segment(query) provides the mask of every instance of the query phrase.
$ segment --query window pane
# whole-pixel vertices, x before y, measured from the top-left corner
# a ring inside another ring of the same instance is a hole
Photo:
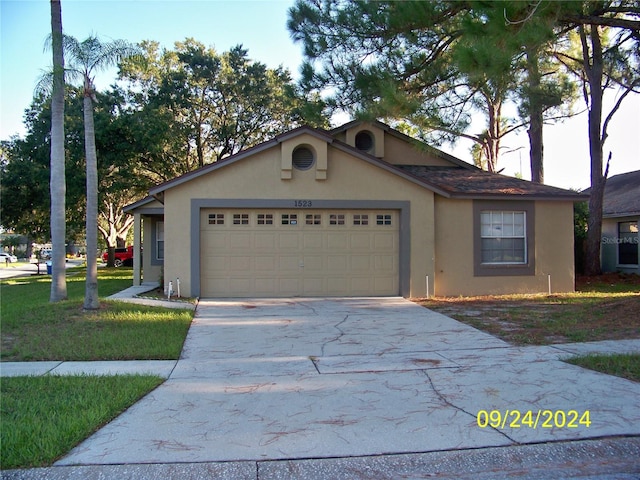
[[[638,246],[639,242],[637,222],[618,222],[618,263],[622,265],[638,265]]]
[[[224,223],[224,214],[209,214],[209,224],[216,225],[223,225]]]
[[[353,224],[356,225],[368,225],[368,214],[354,214],[353,219]]]
[[[281,217],[281,224],[284,225],[297,225],[297,214],[282,214]]]
[[[389,214],[378,214],[380,215],[376,215],[376,224],[379,225],[391,225],[391,215]]]
[[[233,214],[233,224],[236,225],[248,225],[249,223],[249,215],[247,214]]]
[[[160,221],[156,223],[156,259],[160,260],[164,259],[164,222]]]
[[[481,263],[526,263],[526,242],[524,236],[524,225],[519,227],[515,224],[519,217],[524,220],[524,212],[505,212],[504,215],[500,212],[486,212],[485,219],[491,218],[491,225],[481,225]],[[520,228],[523,234],[517,235],[515,231]],[[503,224],[498,224],[497,219],[506,220]]]
[[[305,219],[305,224],[308,225],[321,225],[321,214],[306,214]]]
[[[330,214],[329,217],[329,224],[332,225],[344,225],[345,223],[345,215],[343,214]]]

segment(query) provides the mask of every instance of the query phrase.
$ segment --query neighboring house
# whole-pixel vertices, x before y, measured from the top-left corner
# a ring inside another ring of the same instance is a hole
[[[573,202],[586,199],[585,195],[483,171],[382,124],[355,121],[330,131],[301,126],[266,142],[152,188],[149,197],[124,208],[135,217],[134,282],[155,281],[162,277],[166,283],[180,279],[182,295],[207,297],[334,296],[384,296],[467,295],[536,292],[561,292],[574,291]],[[138,254],[144,237],[144,266]]]
[[[602,272],[620,272],[640,274],[639,258],[640,244],[640,238],[638,228],[640,217],[640,170],[614,176],[606,180],[604,196],[603,212],[601,256]]]

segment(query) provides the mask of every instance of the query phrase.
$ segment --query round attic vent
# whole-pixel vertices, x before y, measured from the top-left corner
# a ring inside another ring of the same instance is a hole
[[[355,137],[355,145],[357,149],[362,151],[369,152],[373,151],[374,143],[374,138],[372,133],[368,131],[364,130],[357,133]]]
[[[294,167],[299,170],[308,170],[313,164],[315,160],[315,156],[313,152],[309,147],[305,146],[299,146],[293,151],[292,156],[292,162]]]

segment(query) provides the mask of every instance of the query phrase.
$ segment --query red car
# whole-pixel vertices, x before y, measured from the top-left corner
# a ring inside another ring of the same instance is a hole
[[[133,266],[133,246],[129,246],[125,248],[115,248],[115,257],[114,264],[116,267],[125,266]],[[108,260],[108,251],[103,254],[102,259],[105,264]]]

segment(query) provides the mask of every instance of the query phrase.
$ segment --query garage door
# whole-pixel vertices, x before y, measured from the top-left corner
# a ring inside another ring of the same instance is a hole
[[[399,216],[396,210],[371,211],[367,210],[259,210],[213,209],[201,211],[201,297],[299,296],[372,296],[399,295]]]

